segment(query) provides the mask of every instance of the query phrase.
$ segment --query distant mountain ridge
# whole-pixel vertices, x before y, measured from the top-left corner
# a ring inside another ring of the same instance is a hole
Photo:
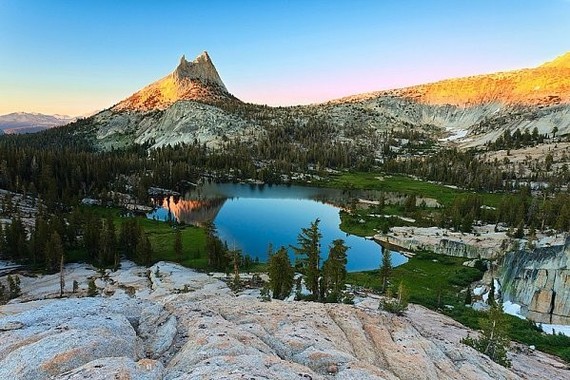
[[[538,106],[545,105],[566,104],[570,103],[570,51],[554,60],[533,68],[502,72],[450,79],[398,89],[382,91],[350,96],[332,102],[348,102],[361,101],[384,96],[393,96],[407,98],[423,104],[436,105],[451,105],[466,107],[489,103],[496,103],[508,105]]]
[[[7,134],[32,133],[58,126],[65,125],[77,119],[76,117],[54,114],[56,115],[49,115],[38,113],[16,112],[0,116],[0,130]]]

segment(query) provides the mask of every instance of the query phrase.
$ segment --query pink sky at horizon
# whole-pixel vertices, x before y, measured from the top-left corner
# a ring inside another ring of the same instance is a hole
[[[475,2],[459,2],[451,0],[403,0],[398,2],[325,0],[305,1],[298,0],[261,2],[253,0],[234,2],[215,0],[204,2],[160,2],[139,0],[135,3],[100,0],[96,2],[23,0],[1,0],[0,5],[0,114],[22,111],[55,114],[82,115],[110,107],[147,85],[165,76],[175,68],[182,53],[190,59],[207,49],[228,90],[243,101],[271,105],[291,105],[323,102],[357,94],[421,84],[444,79],[538,66],[570,50],[570,0],[555,0],[540,2],[529,0],[479,0]]]
[[[273,106],[288,106],[320,103],[344,97],[371,92],[400,88],[465,76],[481,75],[499,71],[507,71],[537,66],[556,57],[550,57],[541,62],[501,67],[501,62],[497,61],[489,64],[487,70],[472,63],[468,65],[441,66],[441,64],[425,67],[410,65],[401,65],[399,69],[388,67],[362,69],[356,72],[349,70],[318,72],[314,75],[295,76],[294,80],[283,76],[279,82],[269,84],[257,78],[250,78],[245,81],[238,80],[235,86],[224,79],[224,72],[217,68],[229,91],[242,101]],[[159,77],[146,79],[147,83],[136,88],[126,89],[113,88],[108,92],[103,88],[98,91],[93,91],[89,93],[90,104],[86,105],[81,93],[77,88],[67,93],[63,93],[44,101],[42,106],[29,102],[29,93],[25,91],[13,94],[15,99],[29,106],[16,109],[7,104],[0,105],[0,114],[15,112],[31,112],[77,116],[85,116],[110,107],[151,83],[169,73],[165,73]],[[44,98],[44,94],[40,91],[32,93],[39,98]]]

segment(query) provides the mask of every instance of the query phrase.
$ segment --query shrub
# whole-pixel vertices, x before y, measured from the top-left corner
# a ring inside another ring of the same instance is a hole
[[[396,298],[391,297],[392,290],[389,287],[386,296],[383,300],[380,301],[379,309],[398,315],[403,315],[407,309],[408,305],[408,297],[407,290],[401,282],[398,288],[398,293]]]
[[[88,289],[87,296],[92,297],[96,296],[98,293],[97,287],[96,287],[94,278],[91,278],[88,283]]]

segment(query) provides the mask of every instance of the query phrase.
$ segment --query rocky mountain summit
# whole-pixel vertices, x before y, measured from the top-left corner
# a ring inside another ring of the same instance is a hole
[[[225,138],[233,138],[239,135],[253,136],[259,126],[251,123],[236,114],[220,108],[218,104],[242,104],[239,100],[228,92],[207,52],[204,52],[191,62],[187,61],[183,55],[178,65],[172,73],[142,89],[114,106],[95,115],[92,120],[92,128],[98,141],[102,147],[120,147],[132,144],[144,144],[152,141],[154,147],[199,141],[211,145],[215,145]]]
[[[139,267],[124,261],[120,270],[101,273],[86,265],[75,264],[65,267],[66,293],[65,298],[54,298],[59,289],[59,274],[34,278],[21,276],[23,295],[0,308],[0,378],[24,379],[314,379],[566,379],[569,374],[568,366],[550,356],[515,345],[509,355],[514,366],[510,369],[503,368],[459,341],[471,331],[451,319],[413,304],[403,318],[378,310],[378,297],[361,295],[352,305],[278,301],[261,302],[255,289],[235,294],[219,279],[162,261],[149,268]],[[100,295],[85,298],[88,278],[94,278]],[[79,290],[72,294],[72,280],[78,281]]]
[[[154,110],[164,110],[178,101],[189,100],[210,103],[227,100],[238,100],[227,91],[227,90],[208,54],[205,51],[192,62],[187,61],[183,55],[179,64],[174,71],[165,77],[149,85],[112,107],[112,111],[133,111],[146,112]]]

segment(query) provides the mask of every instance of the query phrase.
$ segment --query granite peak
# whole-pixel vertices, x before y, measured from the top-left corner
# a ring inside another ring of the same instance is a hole
[[[229,93],[218,73],[208,53],[205,51],[192,61],[187,61],[184,55],[180,58],[180,62],[173,72],[161,79],[152,83],[114,106],[111,110],[118,111],[139,111],[146,112],[154,110],[164,110],[180,100],[188,100],[211,104],[223,100],[238,100]]]

